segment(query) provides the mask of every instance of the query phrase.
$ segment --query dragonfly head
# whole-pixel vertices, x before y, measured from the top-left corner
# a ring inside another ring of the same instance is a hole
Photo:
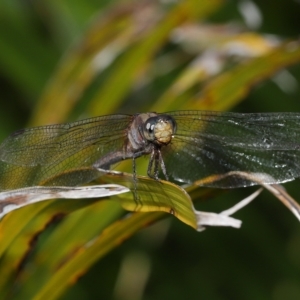
[[[160,115],[152,117],[151,117],[146,120],[143,127],[143,133],[145,138],[149,141],[154,143],[158,145],[166,145],[170,143],[176,131],[176,123],[174,119],[170,116],[166,115]]]

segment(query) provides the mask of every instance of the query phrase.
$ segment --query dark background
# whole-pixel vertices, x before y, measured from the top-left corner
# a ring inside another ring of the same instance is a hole
[[[95,264],[61,299],[263,299],[300,299],[300,225],[296,218],[272,196],[265,191],[259,198],[235,216],[244,221],[241,230],[227,228],[210,228],[202,233],[197,232],[171,217],[143,230]],[[81,35],[95,13],[105,6],[107,1],[60,1],[60,5],[55,5],[48,1],[31,1],[1,0],[0,5],[0,138],[2,139],[12,131],[26,126],[36,102],[64,53]],[[295,65],[282,73],[288,81],[285,91],[272,79],[259,84],[252,90],[247,98],[233,110],[243,112],[300,111],[300,66]],[[261,14],[262,20],[259,26],[249,29],[286,39],[298,39],[300,24],[300,1],[269,1],[254,1]],[[240,189],[233,191],[225,192],[212,200],[197,204],[197,208],[206,211],[221,211],[249,194],[251,189]],[[247,26],[239,10],[242,1],[228,1],[221,10],[211,18],[211,22],[237,22]],[[285,185],[286,189],[299,201],[299,180]]]

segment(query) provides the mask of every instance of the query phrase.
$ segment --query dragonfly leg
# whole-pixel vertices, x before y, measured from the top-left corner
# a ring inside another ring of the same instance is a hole
[[[151,178],[156,179],[154,180],[159,180],[159,176],[158,175],[159,171],[159,167],[160,167],[164,175],[166,180],[169,180],[166,170],[166,169],[161,153],[160,149],[153,149],[153,150],[150,157],[148,166],[147,175]]]
[[[147,175],[151,178],[155,179],[152,173],[153,163],[155,159],[155,150],[153,149],[151,153],[148,165],[147,171]]]
[[[159,163],[160,157],[159,152],[160,152],[158,149],[156,152],[155,150],[154,165],[154,171],[153,169],[154,178],[155,180],[159,180],[158,174],[159,172]]]
[[[132,160],[133,176],[134,189],[133,193],[134,195],[134,199],[137,205],[140,204],[140,201],[137,190],[137,182],[136,165],[136,159],[135,155],[133,155]]]
[[[166,180],[169,181],[169,177],[168,177],[166,168],[162,155],[160,150],[158,150],[159,160],[161,169],[164,175]]]

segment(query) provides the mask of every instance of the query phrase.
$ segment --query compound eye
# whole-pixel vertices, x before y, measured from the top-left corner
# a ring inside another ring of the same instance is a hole
[[[157,117],[151,117],[145,122],[143,130],[145,138],[149,141],[154,141],[155,139],[155,128],[157,121]]]
[[[159,145],[166,145],[170,143],[176,130],[176,123],[174,119],[170,116],[166,115],[161,115],[156,117],[152,117],[147,120],[144,125],[144,137],[149,141]]]

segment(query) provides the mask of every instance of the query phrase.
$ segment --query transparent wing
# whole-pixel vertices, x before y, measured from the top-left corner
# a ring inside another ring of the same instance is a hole
[[[177,131],[171,144],[163,149],[163,155],[167,171],[171,179],[181,182],[190,183],[208,176],[225,174],[231,171],[238,171],[260,173],[265,173],[271,175],[273,179],[271,183],[278,183],[288,181],[300,176],[300,114],[294,113],[270,113],[248,114],[217,112],[193,111],[179,111],[167,113],[176,119]],[[230,188],[247,186],[255,184],[237,176],[231,176],[219,181],[203,184],[207,186]]]
[[[133,118],[129,115],[111,115],[87,119],[71,123],[45,126],[33,128],[17,131],[6,139],[0,146],[0,190],[16,188],[41,184],[44,181],[63,172],[67,175],[59,176],[64,184],[76,183],[91,177],[94,171],[87,171],[86,167],[89,167],[100,158],[108,154],[122,149],[125,140],[127,127]],[[68,176],[66,172],[83,167],[83,172],[70,172],[76,175],[76,179],[73,175]]]

